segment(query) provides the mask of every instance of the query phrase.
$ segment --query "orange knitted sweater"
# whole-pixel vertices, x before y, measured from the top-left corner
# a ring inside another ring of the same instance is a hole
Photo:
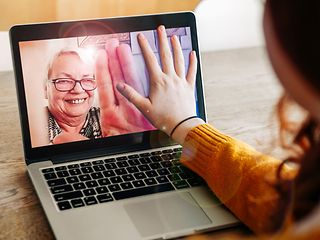
[[[256,233],[264,233],[271,232],[277,229],[275,218],[283,204],[280,194],[275,187],[276,177],[276,172],[281,161],[258,152],[250,146],[240,141],[223,134],[208,124],[204,124],[194,128],[190,131],[185,139],[182,157],[181,158],[182,163],[204,178],[217,197],[245,224]],[[297,173],[296,169],[285,166],[282,176],[289,178],[293,178]]]

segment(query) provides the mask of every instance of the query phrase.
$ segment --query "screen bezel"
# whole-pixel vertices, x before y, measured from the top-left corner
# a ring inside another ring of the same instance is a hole
[[[119,153],[130,151],[146,149],[153,147],[169,146],[175,144],[170,138],[158,130],[114,136],[105,138],[38,147],[32,148],[30,135],[29,122],[27,111],[26,100],[19,46],[19,42],[60,38],[118,33],[150,30],[154,30],[161,24],[167,28],[182,27],[190,27],[191,33],[192,48],[196,51],[197,57],[199,59],[196,83],[196,87],[198,102],[198,115],[206,121],[203,87],[201,72],[197,33],[195,15],[191,12],[182,12],[176,13],[138,16],[115,18],[60,22],[22,25],[13,26],[10,30],[10,34],[11,46],[14,68],[22,134],[26,164],[47,160],[49,159],[54,162],[60,162],[66,159],[94,157],[94,156]]]

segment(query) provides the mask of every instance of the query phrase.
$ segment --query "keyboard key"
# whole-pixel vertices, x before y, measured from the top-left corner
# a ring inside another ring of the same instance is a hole
[[[80,181],[87,181],[91,180],[91,176],[88,174],[83,174],[85,175],[80,175],[79,177]]]
[[[106,170],[108,171],[103,171],[103,175],[106,177],[111,177],[115,176],[115,172],[112,170]]]
[[[142,171],[146,171],[151,170],[149,166],[147,165],[142,165],[138,166],[139,170]]]
[[[135,166],[131,166],[133,167],[128,167],[126,168],[129,174],[130,173],[134,173],[139,172],[138,168]]]
[[[150,194],[157,193],[174,190],[174,187],[170,184],[172,183],[169,183],[165,184],[160,184],[155,186],[151,186],[139,188],[117,192],[113,193],[114,198],[117,200],[125,199],[127,198],[141,196]]]
[[[70,192],[54,195],[55,200],[58,201],[63,201],[72,199],[77,198],[83,197],[83,195],[81,191],[72,191],[74,192]]]
[[[150,169],[157,169],[161,168],[161,165],[158,163],[151,163],[148,165],[152,168]]]
[[[178,174],[169,174],[171,175],[167,175],[167,176],[170,181],[174,181],[181,180],[181,179]]]
[[[119,161],[127,160],[129,158],[127,156],[123,156],[121,157],[117,157],[116,160]]]
[[[146,157],[151,156],[151,153],[147,152],[145,153],[138,154],[141,156],[139,157]]]
[[[127,183],[121,183],[120,186],[123,187],[121,188],[125,190],[133,188],[133,185],[129,182],[125,182]]]
[[[72,208],[69,202],[67,201],[62,201],[64,202],[60,202],[57,204],[60,210],[64,210],[71,209]]]
[[[62,193],[72,191],[73,189],[71,185],[59,185],[61,186],[56,186],[51,188],[51,193],[54,194]]]
[[[134,155],[129,155],[128,158],[131,159],[139,158],[139,155],[137,154],[132,154]]]
[[[99,165],[104,164],[103,160],[95,160],[97,161],[93,161],[92,164],[95,165]]]
[[[94,180],[90,181],[85,182],[85,183],[88,188],[97,187],[98,185],[98,183]]]
[[[53,172],[48,172],[50,173],[45,173],[44,176],[45,179],[48,180],[56,179],[57,177],[57,175]]]
[[[73,199],[75,200],[71,200],[71,203],[74,209],[75,208],[81,207],[85,205],[82,199]]]
[[[150,158],[148,157],[143,157],[145,158],[141,158],[138,160],[142,163],[140,164],[148,164],[152,162]]]
[[[98,194],[106,193],[109,192],[107,188],[108,187],[102,186],[104,187],[98,187],[95,189]]]
[[[178,181],[173,181],[174,186],[178,189],[186,188],[190,187],[189,186],[185,180],[182,180]]]
[[[160,156],[162,157],[161,158],[164,160],[169,160],[173,159],[173,156],[170,154],[164,154]]]
[[[159,156],[152,156],[150,157],[151,161],[155,163],[156,162],[161,162],[162,160],[163,159]]]
[[[104,171],[105,169],[106,168],[102,165],[94,165],[93,167],[94,171],[98,172],[99,171]]]
[[[158,176],[160,177],[156,177],[156,179],[158,182],[159,183],[164,183],[169,182],[168,178],[165,176]]]
[[[161,155],[163,153],[160,151],[155,151],[150,153],[152,154],[150,155]]]
[[[160,163],[162,164],[161,165],[165,168],[171,167],[173,164],[171,161],[164,161]]]
[[[118,166],[114,163],[107,163],[106,165],[105,163],[105,167],[107,170],[116,169],[117,167]]]
[[[122,162],[117,162],[116,165],[120,168],[128,167],[129,165],[127,161],[120,161]]]
[[[112,163],[116,162],[116,159],[114,158],[108,158],[110,159],[106,159],[103,161],[107,164],[108,163]]]
[[[174,164],[172,165],[180,165],[181,164],[179,159],[174,159],[170,161]]]
[[[122,168],[120,169],[116,169],[115,172],[117,175],[123,175],[129,173],[125,170],[127,169]]]
[[[182,147],[178,148],[173,149],[174,152],[181,152],[182,151]]]
[[[71,177],[67,177],[66,179],[68,183],[74,183],[79,182],[79,180],[77,176],[73,176]]]
[[[109,185],[111,182],[109,180],[105,178],[106,179],[99,179],[98,182],[100,186]]]
[[[88,189],[83,190],[84,195],[87,196],[91,196],[96,195],[96,193],[94,189],[92,188]]]
[[[94,179],[97,179],[104,178],[103,174],[100,172],[93,172],[95,173],[91,173],[91,177]]]
[[[167,150],[163,150],[162,153],[172,153],[174,151],[171,149],[165,149]]]
[[[97,204],[97,201],[95,197],[91,196],[92,197],[85,197],[84,200],[87,206],[88,205],[92,205]]]
[[[86,174],[87,173],[92,173],[93,172],[93,168],[89,166],[90,167],[82,167],[81,169],[82,173]]]
[[[132,166],[140,165],[140,163],[138,159],[131,159],[129,160],[128,161],[129,165]]]
[[[44,173],[49,173],[54,172],[54,169],[52,168],[46,168],[48,169],[43,169],[41,170],[43,174]]]
[[[67,169],[72,169],[79,168],[79,164],[73,164],[66,166],[69,168]]]
[[[61,178],[68,177],[69,175],[70,174],[66,171],[58,171],[57,174],[57,176]]]
[[[55,167],[56,172],[57,171],[60,171],[67,170],[67,167],[65,166],[57,166],[59,167]]]
[[[144,179],[144,181],[146,184],[147,185],[152,185],[157,184],[156,180],[153,178],[147,178],[149,179]]]
[[[110,193],[105,193],[107,194],[102,194],[95,197],[98,199],[99,203],[110,202],[108,201],[113,201],[113,199]]]
[[[66,184],[66,183],[65,179],[53,179],[55,180],[51,180],[47,181],[48,186],[52,187],[55,186],[62,185]]]
[[[73,184],[73,188],[76,190],[81,190],[86,188],[85,184],[81,182],[79,183],[77,183]]]
[[[135,179],[132,174],[127,174],[129,175],[123,175],[122,178],[125,182],[127,182],[135,180]]]
[[[108,186],[109,191],[111,192],[120,191],[121,189],[119,185],[117,184],[112,185]]]
[[[133,181],[132,184],[136,187],[141,187],[145,186],[145,183],[141,180],[135,180],[137,181]]]
[[[74,176],[76,175],[80,175],[81,173],[80,169],[71,169],[70,168],[69,173]]]
[[[145,174],[149,177],[154,177],[158,176],[158,173],[156,171],[153,170],[145,172]]]
[[[146,174],[142,172],[138,172],[138,173],[133,174],[136,179],[138,180],[142,179],[147,178]]]
[[[120,176],[114,176],[116,177],[111,177],[110,180],[112,183],[119,183],[123,182],[123,181]]]
[[[159,175],[166,175],[170,174],[168,170],[164,168],[160,169],[157,170],[157,171]]]
[[[175,166],[173,166],[167,169],[171,172],[169,173],[174,173],[172,174],[177,173],[181,173],[182,172],[179,167]]]
[[[188,179],[193,177],[189,174],[184,172],[183,172],[179,174],[180,178],[183,179]]]
[[[176,152],[172,154],[172,155],[174,159],[180,159],[182,152]]]
[[[92,165],[91,162],[84,162],[79,164],[81,165],[79,166],[83,167],[87,167]]]

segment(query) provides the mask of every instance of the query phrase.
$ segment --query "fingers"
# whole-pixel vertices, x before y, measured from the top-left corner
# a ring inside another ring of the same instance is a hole
[[[119,40],[115,38],[111,38],[113,39],[109,39],[105,45],[105,48],[108,55],[109,66],[109,70],[111,75],[114,92],[116,100],[116,104],[119,104],[120,102],[125,100],[121,94],[117,91],[115,89],[116,85],[121,82],[123,83],[124,81],[124,77],[121,68],[119,60],[117,54],[117,49],[119,45]]]
[[[190,85],[194,87],[196,79],[197,67],[197,58],[194,50],[190,53],[189,60],[189,65],[188,72],[186,77],[187,81]]]
[[[130,102],[138,108],[142,113],[144,115],[147,117],[151,106],[150,100],[149,99],[144,97],[137,92],[137,91],[127,84],[120,83],[116,86],[118,90],[129,102]]]
[[[173,73],[174,69],[173,60],[172,61],[172,56],[169,45],[167,35],[165,29],[163,25],[160,25],[157,30],[159,43],[159,48],[160,56],[162,67],[162,69],[164,73],[169,74]]]
[[[144,96],[145,96],[144,90],[141,82],[138,77],[135,67],[133,56],[130,48],[129,45],[125,44],[120,44],[120,45],[117,49],[117,53],[121,67],[125,82],[131,86],[140,94]]]
[[[155,79],[154,76],[157,76],[162,73],[162,71],[158,63],[157,59],[152,50],[147,40],[143,34],[138,34],[138,41],[144,58],[148,71],[150,77],[150,81],[151,80]]]
[[[100,50],[97,54],[96,62],[95,67],[95,72],[99,97],[100,105],[102,109],[109,107],[111,105],[115,104],[114,90],[113,88],[111,76],[109,70],[108,62],[108,58],[105,50]]]
[[[174,59],[173,57],[174,62],[174,66],[176,74],[181,78],[185,78],[185,74],[184,59],[183,54],[178,37],[175,34],[171,39],[171,43],[173,51]]]

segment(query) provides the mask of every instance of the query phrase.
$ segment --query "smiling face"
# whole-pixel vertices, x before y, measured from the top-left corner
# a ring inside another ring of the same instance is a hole
[[[57,90],[52,82],[48,81],[46,86],[46,90],[48,101],[48,107],[51,113],[58,122],[61,121],[65,123],[73,122],[74,118],[85,118],[90,108],[92,107],[94,98],[94,91],[84,91],[79,82],[76,83],[75,87],[71,90],[66,92],[62,92]],[[93,76],[93,70],[92,66],[83,62],[77,53],[73,52],[69,52],[57,56],[52,63],[48,74],[49,80],[60,78],[71,78],[79,80],[84,78]]]

